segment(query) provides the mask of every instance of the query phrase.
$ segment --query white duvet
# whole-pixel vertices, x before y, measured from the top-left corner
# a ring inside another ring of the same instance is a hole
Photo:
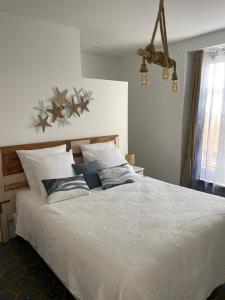
[[[128,184],[75,199],[52,204],[45,204],[32,197],[29,204],[27,199],[23,200],[25,193],[20,195],[17,200],[17,233],[28,240],[72,293],[81,300],[205,300],[214,288],[225,282],[225,199],[168,184],[146,177],[141,177],[133,184]]]

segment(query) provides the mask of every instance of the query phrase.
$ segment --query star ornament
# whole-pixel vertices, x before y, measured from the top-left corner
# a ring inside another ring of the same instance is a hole
[[[42,127],[43,134],[45,132],[45,128],[48,127],[52,127],[52,125],[51,125],[47,122],[48,118],[48,116],[47,116],[43,118],[39,115],[38,114],[39,122],[35,127]]]
[[[71,102],[67,101],[67,106],[69,109],[69,118],[74,114],[76,114],[79,118],[80,116],[79,110],[80,104],[76,103],[75,104],[74,98],[73,96]]]
[[[59,105],[65,104],[63,103],[66,101],[66,97],[68,90],[68,89],[65,90],[61,92],[58,88],[57,86],[56,89],[57,94],[55,100]]]
[[[62,112],[64,108],[64,106],[57,106],[54,101],[52,102],[53,108],[51,109],[47,109],[48,112],[52,114],[53,118],[53,123],[58,119],[56,118],[60,118],[60,119],[64,118],[64,114],[63,116]]]
[[[74,89],[75,95],[78,101],[80,101],[81,98],[84,92],[83,88],[82,88],[78,90],[74,87]]]
[[[85,98],[81,97],[79,105],[80,105],[81,113],[81,114],[85,111],[89,112],[89,110],[87,106],[89,105],[89,100],[85,100],[83,99]]]
[[[86,100],[88,100],[91,101],[96,99],[93,97],[93,92],[92,91],[88,91],[84,90],[84,99]]]
[[[39,106],[35,107],[34,108],[34,109],[39,111],[39,113],[42,117],[48,115],[47,110],[48,107],[44,106],[44,104],[43,100],[40,100],[39,102]]]

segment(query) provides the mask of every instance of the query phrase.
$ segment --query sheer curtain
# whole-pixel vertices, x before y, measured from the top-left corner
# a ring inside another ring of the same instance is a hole
[[[222,48],[211,51],[209,50],[204,52],[203,59],[201,83],[196,132],[195,151],[192,175],[192,188],[211,193],[225,196],[225,49]]]

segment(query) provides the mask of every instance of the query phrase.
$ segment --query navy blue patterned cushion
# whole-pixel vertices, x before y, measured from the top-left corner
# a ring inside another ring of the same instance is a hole
[[[50,203],[71,199],[90,194],[89,189],[82,175],[78,175],[76,176],[64,178],[52,179],[42,180],[42,182],[46,190],[48,197],[48,202]]]
[[[131,171],[130,167],[127,163],[122,165],[114,167],[104,169],[99,171],[99,174],[98,172],[102,185],[103,190],[107,189],[120,185],[129,183],[133,183],[135,180],[135,176],[133,172]]]
[[[96,187],[101,186],[101,182],[99,177],[98,174],[98,166],[96,161],[90,161],[92,162],[81,164],[73,164],[72,166],[74,170],[77,175],[82,174],[83,174],[85,180],[89,188],[92,189]]]

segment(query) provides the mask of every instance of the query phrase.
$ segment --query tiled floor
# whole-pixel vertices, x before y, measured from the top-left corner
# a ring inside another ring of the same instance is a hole
[[[0,300],[44,300],[48,299],[63,300],[74,300],[74,299],[43,261],[33,249],[30,245],[20,238],[12,239],[9,244],[0,244]]]
[[[75,300],[47,266],[39,256],[27,242],[19,238],[15,238],[7,244],[0,244],[0,300],[44,300],[48,299],[63,300]],[[207,300],[225,300],[225,286],[222,286],[217,289],[214,292]]]

